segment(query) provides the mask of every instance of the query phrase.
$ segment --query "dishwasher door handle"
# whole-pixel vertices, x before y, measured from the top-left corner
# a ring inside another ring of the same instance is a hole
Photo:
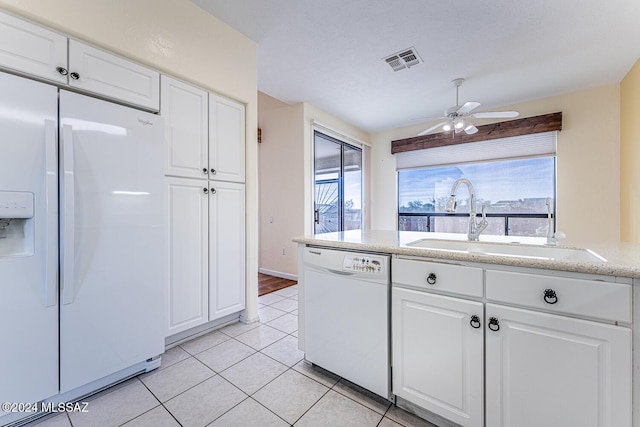
[[[327,269],[325,270],[333,274],[336,274],[344,276],[352,276],[356,274],[356,273],[351,272],[347,272],[336,270],[331,269]]]
[[[348,272],[337,270],[316,266],[311,265],[307,265],[304,270],[308,270],[323,273],[340,275],[341,276],[353,276],[357,273],[352,272]]]

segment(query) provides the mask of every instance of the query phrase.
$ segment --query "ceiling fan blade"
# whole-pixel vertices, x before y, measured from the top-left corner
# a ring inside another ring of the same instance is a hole
[[[478,112],[470,115],[473,117],[476,118],[514,118],[519,116],[519,112],[515,111],[498,111],[496,112]]]
[[[464,129],[465,133],[470,135],[478,132],[478,128],[472,124],[468,124]]]
[[[419,133],[418,132],[418,136],[422,136],[427,134],[440,127],[441,127],[449,122],[449,120],[445,120],[445,121],[440,122],[426,129]]]
[[[480,103],[473,101],[469,101],[464,104],[457,110],[457,114],[462,115],[468,114],[469,113],[481,105]]]

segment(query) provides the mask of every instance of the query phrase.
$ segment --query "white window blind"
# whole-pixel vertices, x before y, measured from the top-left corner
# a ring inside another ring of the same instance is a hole
[[[325,124],[313,119],[312,122],[313,129],[330,136],[340,140],[348,143],[359,148],[366,146],[368,147],[372,146],[370,144],[358,138],[352,136],[340,130]]]
[[[397,170],[468,163],[506,159],[546,156],[556,156],[557,140],[557,131],[552,131],[519,136],[446,146],[398,153],[395,157]]]

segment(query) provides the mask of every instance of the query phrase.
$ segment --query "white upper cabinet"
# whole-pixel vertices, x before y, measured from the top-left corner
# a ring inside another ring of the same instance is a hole
[[[158,72],[121,57],[75,40],[71,40],[63,35],[40,26],[5,13],[0,12],[0,67],[21,73],[45,79],[97,94],[107,98],[142,107],[149,110],[158,111],[160,98],[160,84]]]
[[[161,103],[161,114],[164,118],[165,130],[165,174],[169,175],[196,178],[207,178],[209,173],[208,162],[208,92],[163,75],[161,79],[162,98]]]
[[[67,40],[65,36],[7,14],[0,12],[0,66],[34,76],[62,83],[67,83]]]
[[[245,183],[245,105],[214,94],[209,94],[209,101],[209,157],[210,179]]]
[[[153,110],[158,111],[160,95],[159,90],[159,73],[153,70],[123,58],[74,40],[69,40],[69,85],[81,89],[92,92],[114,99],[137,105]]]

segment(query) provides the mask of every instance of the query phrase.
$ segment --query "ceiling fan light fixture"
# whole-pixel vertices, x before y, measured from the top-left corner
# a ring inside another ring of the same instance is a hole
[[[462,78],[451,80],[456,89],[456,105],[445,110],[441,122],[435,124],[419,133],[420,137],[440,128],[445,132],[454,130],[456,134],[464,131],[467,135],[475,134],[480,130],[472,123],[472,119],[499,118],[511,118],[518,117],[519,113],[516,111],[502,111],[478,112],[474,111],[480,106],[480,103],[475,101],[467,101],[461,106],[459,102],[459,88],[465,80]]]

